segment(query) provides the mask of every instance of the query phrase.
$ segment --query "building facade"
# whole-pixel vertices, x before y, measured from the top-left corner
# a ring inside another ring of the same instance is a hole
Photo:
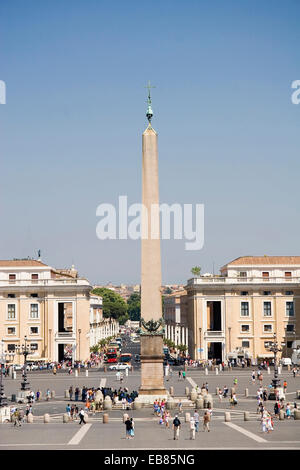
[[[189,353],[194,359],[203,360],[214,359],[218,361],[230,359],[247,358],[252,361],[274,357],[272,353],[268,351],[268,345],[276,332],[278,342],[285,342],[281,357],[291,357],[294,350],[299,343],[300,299],[300,256],[269,256],[255,257],[248,256],[238,258],[221,268],[221,276],[206,275],[190,279],[186,287],[188,300]]]
[[[89,352],[90,342],[89,338],[90,292],[92,287],[87,279],[78,277],[78,273],[74,268],[62,270],[55,269],[37,260],[9,260],[0,262],[0,337],[3,341],[6,351],[13,353],[17,346],[23,345],[26,335],[28,344],[31,348],[32,354],[28,357],[28,361],[35,360],[49,361],[76,360],[84,360],[89,358]],[[12,358],[13,362],[23,364],[23,358],[16,354]]]
[[[118,335],[119,331],[119,325],[118,321],[112,318],[104,318],[103,315],[102,301],[102,297],[95,295],[91,295],[90,300],[90,331],[89,335],[90,347],[94,346],[102,339],[109,337]]]
[[[170,340],[171,340],[177,345],[181,344],[188,346],[188,300],[187,293],[185,290],[177,292],[164,297],[164,310],[165,332],[165,337]]]

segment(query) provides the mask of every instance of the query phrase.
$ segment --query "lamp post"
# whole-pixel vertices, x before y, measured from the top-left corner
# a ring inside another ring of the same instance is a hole
[[[78,332],[79,336],[78,334],[79,338],[78,337],[79,345],[79,358],[78,359],[80,363],[80,356],[81,358],[80,349],[80,339],[81,329],[78,329]]]
[[[275,397],[276,395],[276,390],[280,384],[280,380],[278,377],[277,357],[277,353],[282,351],[282,347],[280,347],[278,342],[276,333],[274,333],[273,337],[273,341],[269,343],[268,349],[269,351],[274,353],[274,376],[272,380],[272,385],[274,389]],[[285,346],[285,342],[281,342],[281,346]]]
[[[24,338],[24,342],[25,343],[20,346],[16,346],[17,353],[24,356],[24,363],[23,380],[21,383],[21,391],[25,391],[30,389],[29,385],[30,385],[28,381],[27,380],[27,356],[31,354],[31,350],[32,350],[31,346],[27,345],[27,336],[25,336]]]

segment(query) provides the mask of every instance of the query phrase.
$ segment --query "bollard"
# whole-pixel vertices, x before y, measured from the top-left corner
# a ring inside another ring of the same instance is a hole
[[[13,371],[12,376],[13,379],[15,380],[17,377],[16,371]]]
[[[216,394],[218,397],[219,393],[219,387],[216,387]]]
[[[225,418],[225,422],[230,422],[231,420],[231,416],[230,412],[225,412],[224,416]]]
[[[270,372],[270,367],[268,367],[267,370],[268,375],[270,375],[271,371]]]
[[[294,409],[294,420],[300,420],[300,410],[296,409]]]
[[[109,420],[109,415],[108,413],[104,413],[103,416],[103,424],[108,424]]]
[[[249,421],[250,419],[250,415],[249,411],[244,411],[244,421]]]
[[[185,422],[190,422],[190,414],[191,413],[187,412],[185,414]]]
[[[196,408],[199,409],[203,409],[204,407],[204,402],[203,398],[198,398],[196,401]]]
[[[215,373],[217,376],[219,372],[219,371],[217,367],[216,366]]]
[[[104,372],[107,372],[107,366],[104,366]]]
[[[205,375],[208,375],[208,370],[209,369],[205,368]]]
[[[170,395],[173,396],[174,396],[174,388],[172,385],[169,390]]]
[[[88,377],[88,370],[85,371],[85,376]]]
[[[70,397],[69,390],[66,389],[65,392],[64,397],[65,395],[65,398],[69,399]]]
[[[138,410],[142,408],[142,402],[135,400],[133,403],[133,408],[134,410]]]
[[[66,413],[64,413],[63,416],[63,423],[68,423],[69,421],[69,415]]]
[[[168,397],[166,404],[166,408],[169,410],[174,409],[175,407],[175,402],[173,398],[172,397]]]
[[[219,370],[221,373],[222,369],[222,364],[219,364]]]
[[[190,396],[190,400],[192,401],[196,401],[198,395],[196,389],[194,388],[192,388]]]
[[[284,410],[280,410],[279,413],[279,420],[284,420],[285,416]]]
[[[300,399],[300,390],[297,390],[296,395],[296,399]]]
[[[290,364],[287,365],[287,370],[290,371]]]
[[[245,397],[248,397],[249,394],[248,389],[247,387],[245,390]]]
[[[84,413],[84,419],[87,424],[89,421],[89,417],[87,413]]]
[[[55,398],[55,391],[51,391],[51,398]]]
[[[185,387],[185,395],[188,396],[189,394],[189,387]]]
[[[29,413],[27,416],[27,423],[33,423],[33,417],[32,413]]]
[[[50,416],[47,412],[45,415],[44,413],[44,420],[43,418],[44,423],[49,423],[50,421]]]
[[[278,369],[278,375],[282,374],[281,373],[281,366],[279,366]]]
[[[75,377],[78,377],[78,369],[75,369]]]

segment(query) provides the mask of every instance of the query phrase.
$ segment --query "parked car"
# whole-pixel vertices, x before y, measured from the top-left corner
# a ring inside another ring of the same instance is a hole
[[[18,371],[16,370],[22,370],[23,366],[19,364],[14,364],[14,366],[13,364],[14,370]]]
[[[282,358],[280,361],[281,365],[285,366],[290,365],[292,365],[292,361],[291,358]]]
[[[109,367],[110,370],[124,370],[128,369],[130,370],[132,366],[130,365],[132,364],[124,363],[116,363],[118,364],[114,364],[110,366]]]

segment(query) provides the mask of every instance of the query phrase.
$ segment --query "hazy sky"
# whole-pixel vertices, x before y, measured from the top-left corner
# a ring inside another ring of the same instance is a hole
[[[150,79],[156,86],[152,93],[154,114],[153,125],[159,136],[160,201],[170,203],[205,203],[205,245],[201,251],[185,251],[184,241],[162,241],[163,283],[184,282],[190,277],[191,266],[200,265],[203,272],[216,272],[228,261],[242,255],[300,255],[299,180],[300,160],[299,150],[300,106],[291,103],[291,82],[300,78],[300,1],[224,0],[105,1],[97,0],[16,0],[0,2],[0,78],[7,84],[7,105],[0,105],[1,203],[0,259],[35,256],[41,248],[43,261],[54,267],[74,266],[92,282],[136,283],[140,282],[140,241],[99,241],[96,236],[96,207],[103,202],[116,204],[120,195],[127,195],[129,204],[141,201],[141,135],[146,126],[146,82]]]

